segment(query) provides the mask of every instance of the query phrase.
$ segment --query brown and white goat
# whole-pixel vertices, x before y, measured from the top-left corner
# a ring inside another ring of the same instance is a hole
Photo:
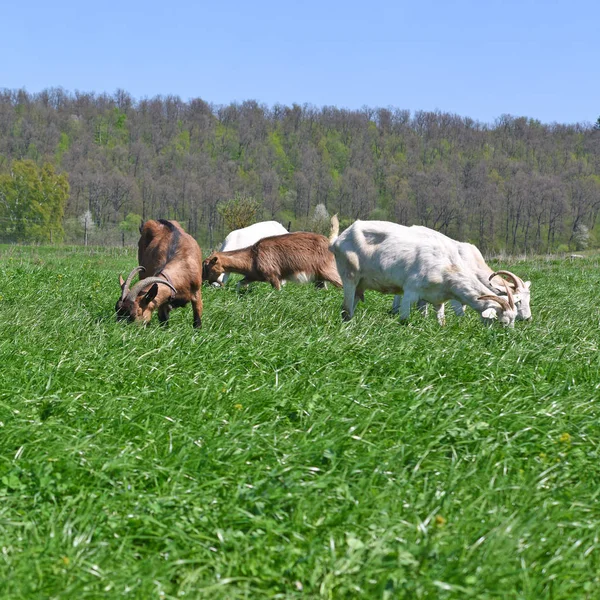
[[[138,266],[133,269],[125,281],[120,275],[121,296],[116,305],[117,318],[134,322],[149,323],[154,311],[158,309],[158,318],[161,323],[166,323],[173,308],[185,306],[188,302],[192,302],[194,327],[201,327],[202,307],[201,287],[202,281],[202,262],[201,251],[195,239],[185,232],[177,222],[160,219],[148,221],[140,227],[141,236],[138,245]],[[131,282],[138,271],[140,275],[140,281],[131,288]]]
[[[304,283],[312,281],[321,282],[330,282],[339,287],[343,286],[337,270],[334,257],[329,250],[329,241],[324,235],[308,232],[297,232],[284,235],[280,235],[263,238],[249,247],[231,251],[215,252],[203,262],[203,277],[212,283],[216,282],[223,273],[238,273],[245,276],[240,285],[246,285],[252,282],[269,282],[277,291],[285,281],[294,281]],[[337,237],[338,227],[336,217],[332,221],[332,238]]]

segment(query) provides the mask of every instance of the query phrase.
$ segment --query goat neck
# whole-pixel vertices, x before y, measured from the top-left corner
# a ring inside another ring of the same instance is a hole
[[[248,274],[252,269],[253,255],[252,250],[253,246],[237,250],[215,253],[219,258],[221,265],[225,272],[234,272],[242,274]]]

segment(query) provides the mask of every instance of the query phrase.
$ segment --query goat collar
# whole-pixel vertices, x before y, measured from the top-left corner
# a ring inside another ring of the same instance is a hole
[[[169,275],[163,271],[160,271],[154,275],[157,277],[163,277],[171,286],[175,287]],[[171,288],[171,299],[175,299],[175,293]]]

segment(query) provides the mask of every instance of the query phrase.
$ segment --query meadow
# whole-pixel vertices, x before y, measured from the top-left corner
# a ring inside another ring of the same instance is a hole
[[[117,323],[114,317],[119,273],[127,274],[136,263],[134,250],[2,246],[0,250],[0,598],[383,598],[464,598],[559,599],[600,597],[600,365],[599,258],[508,260],[501,265],[532,281],[532,321],[508,329],[483,327],[473,310],[460,320],[447,310],[447,325],[440,329],[432,312],[426,319],[415,313],[407,326],[388,313],[392,297],[370,292],[350,323],[340,322],[341,290],[288,285],[279,294],[263,284],[240,296],[233,289],[205,288],[203,329],[194,331],[190,306],[173,311],[168,328]]]

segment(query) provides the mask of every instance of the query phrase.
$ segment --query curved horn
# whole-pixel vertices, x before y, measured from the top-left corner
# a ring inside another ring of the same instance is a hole
[[[154,283],[158,283],[166,285],[176,294],[177,292],[176,288],[170,283],[164,279],[157,277],[149,277],[140,281],[130,290],[128,294],[128,298],[132,301],[134,301],[138,294],[145,288]]]
[[[145,267],[141,266],[137,266],[131,271],[126,280],[124,284],[121,299],[124,299],[128,293],[131,282],[137,273],[145,271]]]
[[[503,282],[507,293],[508,300],[508,303],[511,309],[515,309],[515,304],[514,300],[513,295],[509,287],[507,282],[503,278]]]
[[[498,276],[504,275],[510,278],[515,286],[515,290],[519,288],[524,288],[525,286],[524,282],[516,275],[509,271],[504,270],[496,271],[490,275],[489,280],[490,282],[493,277]]]
[[[509,310],[510,308],[509,304],[505,299],[495,295],[485,295],[479,297],[478,300],[491,300],[497,302],[502,308],[505,311]]]

